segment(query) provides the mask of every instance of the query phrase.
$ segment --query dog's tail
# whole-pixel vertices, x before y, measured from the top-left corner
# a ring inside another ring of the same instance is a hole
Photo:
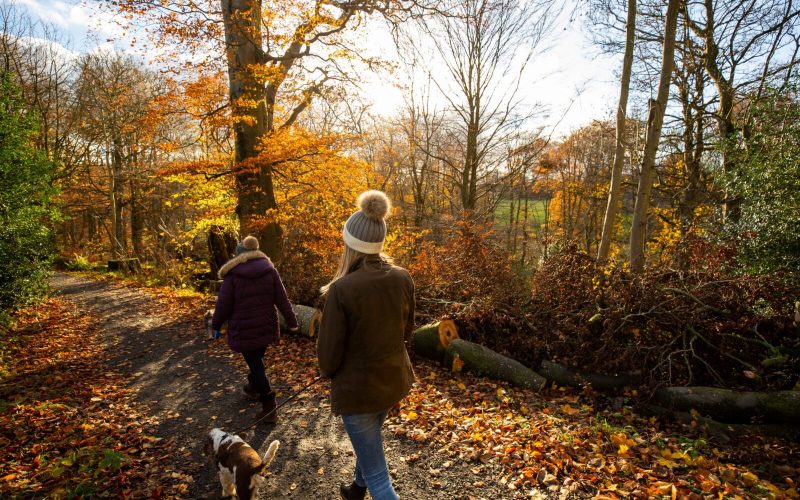
[[[276,454],[277,451],[280,444],[279,440],[274,440],[269,446],[262,460],[262,468],[266,468],[271,462]]]

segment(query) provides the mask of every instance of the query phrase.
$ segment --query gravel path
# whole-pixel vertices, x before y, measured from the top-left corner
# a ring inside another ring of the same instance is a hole
[[[97,281],[65,273],[56,273],[50,282],[54,293],[97,319],[115,366],[129,377],[131,387],[138,391],[138,400],[160,423],[155,433],[159,437],[175,441],[172,453],[163,459],[164,469],[192,476],[188,498],[219,498],[220,490],[217,475],[202,453],[203,438],[210,428],[218,426],[230,432],[253,423],[258,407],[241,396],[240,389],[246,375],[246,365],[239,355],[234,355],[223,345],[205,340],[201,318],[177,318],[154,298],[139,290],[110,281]],[[273,439],[281,440],[281,447],[269,470],[268,480],[260,491],[260,498],[338,499],[338,484],[351,478],[354,456],[340,421],[330,413],[326,385],[323,381],[283,409],[277,426],[260,425],[240,435],[262,453]],[[388,459],[395,485],[401,498],[412,500],[510,498],[510,492],[490,478],[498,476],[490,467],[482,467],[479,476],[466,464],[460,464],[432,448],[396,438],[387,432],[385,436]],[[282,377],[280,370],[298,370],[297,365],[286,365],[276,362],[268,371],[281,401],[313,376],[311,372]],[[310,339],[285,338],[267,352],[267,360],[287,360],[293,355],[311,357],[314,345]],[[313,366],[313,359],[308,359],[307,367]]]

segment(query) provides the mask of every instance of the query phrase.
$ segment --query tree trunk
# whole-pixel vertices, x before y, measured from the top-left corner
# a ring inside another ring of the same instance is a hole
[[[613,236],[621,191],[623,162],[625,152],[623,143],[625,135],[626,114],[633,59],[633,52],[635,40],[636,0],[628,0],[628,11],[626,27],[626,41],[622,73],[620,83],[620,95],[616,118],[616,137],[614,158],[607,205],[597,257],[597,261],[605,261],[608,257]]]
[[[725,175],[730,175],[736,167],[730,152],[730,141],[735,138],[736,130],[733,111],[735,92],[732,82],[726,79],[719,67],[717,60],[719,53],[719,46],[714,38],[715,24],[714,18],[715,8],[713,0],[705,0],[706,25],[703,35],[705,45],[704,64],[706,70],[716,86],[719,99],[719,104],[716,114],[720,138],[722,142],[721,148],[722,162],[722,170]],[[740,202],[726,189],[723,202],[723,220],[738,220],[739,206]]]
[[[719,422],[736,423],[751,423],[755,422],[770,424],[800,422],[800,391],[779,391],[770,393],[748,392],[739,392],[727,389],[702,387],[670,387],[659,389],[654,396],[655,401],[667,408],[682,411],[694,410]]]
[[[527,256],[527,250],[529,235],[528,227],[529,211],[529,199],[525,190],[524,213],[522,235],[522,241],[521,246],[522,248],[520,258],[520,269],[524,269]],[[519,219],[519,208],[518,210],[517,219]],[[524,185],[524,176],[523,178],[523,187]]]
[[[97,236],[97,226],[93,207],[89,207],[85,212],[86,216],[87,234],[87,241],[93,242]]]
[[[686,241],[695,219],[695,210],[699,206],[701,198],[701,161],[704,145],[704,121],[701,113],[692,111],[696,108],[698,96],[704,96],[703,74],[697,74],[695,82],[695,100],[690,102],[688,89],[688,85],[685,81],[680,91],[681,100],[683,106],[684,132],[683,136],[684,146],[683,157],[687,183],[683,190],[678,209],[681,239],[682,243]],[[682,247],[677,256],[677,268],[684,270],[689,269],[689,248],[685,245],[681,245]]]
[[[462,207],[464,211],[471,212],[476,208],[476,203],[478,155],[478,117],[479,111],[472,105],[470,110],[471,115],[467,128],[467,132],[465,158],[461,181],[461,189]]]
[[[642,162],[641,172],[637,192],[630,237],[630,267],[632,272],[639,273],[644,269],[645,257],[646,226],[655,164],[655,158],[660,139],[664,115],[669,94],[670,85],[674,62],[675,37],[678,11],[680,0],[669,0],[666,15],[662,65],[657,96],[657,100],[650,100],[647,135]]]
[[[415,179],[413,191],[414,201],[414,219],[415,227],[420,228],[422,224],[425,212],[425,201],[422,180],[418,182]]]
[[[279,261],[281,257],[281,230],[277,223],[264,221],[269,211],[277,209],[272,176],[272,165],[263,162],[253,163],[246,162],[257,157],[259,142],[270,129],[268,119],[263,85],[254,78],[251,68],[262,63],[261,1],[257,0],[221,0],[227,55],[230,97],[234,114],[235,154],[234,162],[239,173],[235,176],[238,199],[237,211],[242,236],[255,235],[259,238],[262,250],[274,260]]]
[[[132,178],[130,182],[131,197],[130,198],[131,222],[131,241],[134,256],[140,259],[144,257],[143,235],[144,229],[144,218],[143,201],[141,198],[141,190],[138,179]]]
[[[537,390],[541,390],[548,380],[527,367],[516,361],[478,344],[459,339],[450,341],[445,353],[445,364],[454,371],[464,370],[494,379],[506,381],[518,386]]]
[[[123,272],[136,273],[141,271],[141,266],[140,262],[138,258],[127,258],[123,259],[112,259],[107,262],[107,271],[119,271]]]
[[[685,412],[667,409],[656,405],[646,404],[639,406],[645,413],[670,418],[694,429],[700,428],[708,433],[721,443],[725,444],[733,440],[740,441],[748,435],[756,435],[776,437],[792,441],[800,441],[800,425],[795,423],[781,424],[754,424],[724,423],[689,412]]]
[[[590,385],[597,390],[610,390],[619,389],[636,384],[639,378],[633,375],[616,375],[594,374],[586,374],[575,372],[560,364],[544,360],[539,370],[539,374],[560,386],[579,387],[586,385]]]
[[[111,188],[109,189],[112,218],[112,232],[111,251],[112,259],[117,259],[124,254],[124,243],[125,237],[124,233],[123,210],[123,195],[124,187],[122,171],[122,155],[120,150],[121,146],[120,142],[116,138],[113,142],[113,148],[111,162]]]

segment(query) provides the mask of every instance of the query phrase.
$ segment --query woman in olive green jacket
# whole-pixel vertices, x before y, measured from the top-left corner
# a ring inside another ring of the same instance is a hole
[[[363,499],[368,488],[373,500],[398,499],[388,473],[381,435],[381,427],[390,408],[401,400],[410,390],[414,377],[405,344],[413,331],[414,309],[414,284],[407,270],[393,265],[389,258],[381,254],[386,233],[385,217],[391,207],[385,193],[370,190],[359,197],[359,210],[349,218],[344,227],[345,246],[338,273],[322,290],[326,300],[319,332],[317,351],[321,374],[332,379],[331,404],[333,413],[340,414],[356,455],[355,480],[349,485],[343,484],[339,490],[344,499]]]

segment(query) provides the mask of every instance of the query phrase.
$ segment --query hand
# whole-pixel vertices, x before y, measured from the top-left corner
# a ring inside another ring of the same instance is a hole
[[[213,337],[215,340],[221,338],[221,335],[220,330],[213,330]]]

